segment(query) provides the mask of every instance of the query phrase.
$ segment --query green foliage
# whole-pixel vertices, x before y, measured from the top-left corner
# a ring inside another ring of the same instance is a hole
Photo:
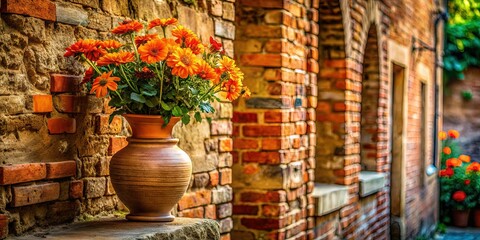
[[[474,20],[480,20],[480,0],[449,0],[448,5],[450,16],[449,23],[454,24],[465,23]]]
[[[436,227],[436,232],[440,233],[441,234],[445,234],[447,230],[447,229],[446,225],[442,223],[438,223]]]
[[[465,90],[461,92],[462,98],[467,101],[468,101],[472,100],[473,96],[473,92],[470,90]]]

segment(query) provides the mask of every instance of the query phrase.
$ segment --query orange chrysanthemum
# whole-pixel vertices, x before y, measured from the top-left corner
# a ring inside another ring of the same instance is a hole
[[[462,161],[456,158],[451,158],[446,161],[446,167],[449,168],[458,167],[462,165]]]
[[[102,48],[101,47],[100,41],[91,39],[86,39],[84,40],[80,39],[80,40],[70,46],[66,49],[66,53],[63,55],[66,57],[74,56],[78,56],[82,54],[88,59],[92,61],[96,61],[100,57],[106,53],[106,51]]]
[[[243,79],[243,74],[240,70],[236,65],[234,60],[226,56],[222,56],[222,57],[219,61],[220,67],[220,71],[228,73],[229,77],[230,78],[238,81],[242,81]]]
[[[179,46],[180,45],[173,40],[174,39],[169,38],[165,38],[163,39],[167,45],[168,51],[167,57],[171,55]]]
[[[480,163],[476,162],[474,162],[469,165],[468,166],[466,170],[467,172],[471,172],[471,171],[475,172],[479,172],[480,170]]]
[[[240,96],[242,89],[242,84],[240,81],[236,81],[236,80],[231,79],[223,83],[223,85],[222,89],[225,93],[224,94],[225,98],[231,101],[235,100],[236,99]]]
[[[108,49],[117,49],[124,45],[123,44],[117,41],[113,40],[108,40],[100,42],[100,44],[103,48]]]
[[[194,37],[190,37],[192,38],[187,38],[185,41],[185,46],[191,49],[193,53],[197,55],[198,54],[202,53],[204,51],[204,47],[203,45],[198,38]]]
[[[181,44],[185,42],[187,38],[188,39],[194,37],[196,37],[194,33],[190,30],[180,25],[178,26],[171,31],[172,35],[177,38],[176,41],[177,43]]]
[[[85,71],[83,80],[82,80],[81,84],[84,84],[91,81],[94,74],[94,69],[91,67],[90,67]]]
[[[105,55],[98,59],[97,64],[97,65],[102,66],[113,64],[118,65],[127,63],[135,61],[134,60],[134,54],[130,52],[117,52],[113,53],[109,53]]]
[[[125,34],[134,32],[138,32],[143,29],[143,25],[137,21],[131,20],[127,20],[123,22],[118,26],[111,31],[112,33],[117,34]]]
[[[444,147],[443,149],[443,153],[447,155],[450,155],[451,153],[451,148],[447,146],[448,147]]]
[[[202,60],[201,60],[196,64],[197,66],[195,73],[196,74],[203,79],[213,81],[218,77],[214,70],[206,61]]]
[[[147,34],[143,36],[136,36],[135,39],[135,43],[137,47],[138,47],[144,44],[153,39],[158,38],[158,35],[156,34]]]
[[[250,98],[251,96],[251,92],[249,88],[245,86],[242,91],[242,96],[245,98]]]
[[[189,48],[176,48],[172,54],[168,57],[167,61],[167,65],[172,68],[172,74],[178,76],[182,78],[186,78],[190,75],[194,74],[196,70],[196,66],[197,58]]]
[[[148,26],[148,29],[150,29],[157,26],[165,27],[170,25],[174,25],[178,23],[177,19],[173,18],[166,18],[164,19],[155,19],[150,22]]]
[[[156,38],[139,47],[138,50],[141,60],[149,64],[154,63],[165,60],[167,56],[168,52],[168,48],[166,43],[164,40]]]
[[[457,139],[460,135],[458,131],[454,130],[449,130],[448,132],[448,136],[453,139]]]
[[[442,140],[442,141],[447,139],[447,133],[444,131],[440,131],[439,134],[439,139]]]
[[[463,162],[466,162],[467,163],[471,161],[471,157],[467,155],[461,155],[457,158],[459,159]]]
[[[91,94],[95,93],[97,98],[104,97],[108,94],[108,90],[115,91],[116,91],[118,86],[116,82],[116,81],[120,81],[120,78],[116,77],[111,77],[112,71],[111,71],[107,73],[103,73],[98,77],[94,80],[91,91],[90,92]]]

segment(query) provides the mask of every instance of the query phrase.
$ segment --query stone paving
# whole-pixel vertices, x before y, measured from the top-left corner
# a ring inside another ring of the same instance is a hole
[[[438,236],[434,239],[439,240],[480,240],[480,229],[476,228],[455,228],[449,227],[446,234]]]

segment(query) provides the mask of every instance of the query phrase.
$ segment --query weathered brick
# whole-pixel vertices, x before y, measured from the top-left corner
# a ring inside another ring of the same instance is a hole
[[[205,218],[212,219],[217,219],[216,209],[216,205],[209,205],[205,207]],[[217,217],[220,218],[222,217]]]
[[[259,207],[256,205],[234,204],[236,205],[233,205],[233,214],[238,215],[257,215],[259,211]]]
[[[257,149],[259,146],[258,140],[256,139],[240,139],[236,138],[233,142],[233,149],[237,150],[246,149]]]
[[[81,82],[82,78],[83,77],[70,75],[56,74],[51,74],[50,90],[52,93],[73,92],[78,92],[79,90],[79,83]]]
[[[195,207],[197,208],[187,209],[186,209],[178,213],[179,217],[196,218],[204,218],[204,208],[202,207]]]
[[[8,215],[4,214],[0,214],[0,239],[3,239],[7,237],[8,235],[8,229],[9,219]]]
[[[40,184],[24,186],[15,186],[12,188],[13,196],[13,200],[11,204],[13,207],[17,207],[35,204],[45,202],[56,200],[59,198],[60,192],[60,187],[59,183],[42,183]]]
[[[127,142],[126,137],[121,137],[115,136],[117,137],[111,137],[109,140],[108,155],[111,156],[113,155],[128,145],[128,140]]]
[[[52,112],[53,110],[53,105],[52,96],[50,95],[34,95],[33,98],[33,112],[36,113],[43,113]]]
[[[241,224],[246,227],[253,229],[262,230],[270,230],[279,229],[283,227],[284,223],[284,219],[272,218],[242,218],[241,220]]]
[[[9,13],[25,15],[34,17],[50,21],[56,21],[56,7],[54,3],[49,0],[1,0],[0,12],[5,13]]]
[[[244,135],[244,136],[253,137],[259,137],[278,136],[282,136],[282,126],[280,125],[248,125],[242,127],[242,131]]]
[[[225,204],[221,204],[216,206],[216,216],[220,219],[224,218],[229,217],[232,215],[232,205],[231,203],[227,203]]]
[[[82,111],[82,106],[86,106],[87,104],[87,100],[85,97],[72,95],[56,95],[54,99],[54,103],[56,108],[58,112],[67,113],[78,113]]]
[[[46,170],[47,174],[46,178],[49,179],[54,179],[58,178],[71,177],[76,175],[76,170],[77,170],[76,166],[76,162],[73,160],[69,161],[55,162],[46,163]]]
[[[240,57],[240,62],[242,65],[251,66],[256,66],[275,67],[281,67],[282,65],[282,56],[279,54],[242,54]]]
[[[83,197],[84,184],[83,180],[75,180],[70,182],[69,194],[70,198],[75,199]]]
[[[96,118],[96,133],[99,134],[115,134],[119,133],[122,129],[122,118],[119,116],[115,116],[112,121],[113,122],[109,123],[109,115],[98,115]]]
[[[60,134],[67,133],[71,134],[76,132],[76,119],[72,118],[60,117],[56,117],[58,118],[54,118],[48,119],[47,123],[48,129],[50,134]]]
[[[235,111],[233,114],[233,116],[232,121],[236,123],[257,123],[258,121],[257,113],[249,112],[241,112]]]
[[[223,168],[222,170],[221,168],[219,172],[220,176],[220,185],[224,185],[231,184],[232,182],[232,170],[229,168]]]
[[[22,164],[8,165],[0,166],[0,184],[2,185],[17,184],[15,183],[29,182],[38,180],[45,179],[47,175],[46,167],[44,163],[33,163],[29,164]]]
[[[220,152],[228,152],[232,151],[233,146],[233,142],[231,138],[220,138],[218,141],[219,147],[220,148],[218,148]]]
[[[187,209],[191,208],[210,204],[212,200],[212,191],[210,190],[202,189],[204,190],[199,190],[195,192],[186,193],[181,199],[178,203],[178,209],[181,210]]]
[[[265,8],[283,8],[285,3],[285,1],[283,0],[264,0],[260,1],[256,0],[241,0],[241,4],[244,6],[254,7]]]
[[[209,185],[213,187],[218,185],[220,181],[220,176],[219,171],[215,170],[213,171],[211,171],[208,173],[209,177]]]

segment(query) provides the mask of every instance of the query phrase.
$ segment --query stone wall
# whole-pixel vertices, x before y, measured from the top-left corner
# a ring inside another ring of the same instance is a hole
[[[461,133],[460,144],[465,153],[471,156],[473,161],[480,161],[480,133],[479,135],[480,124],[478,116],[480,115],[477,105],[480,101],[480,69],[476,68],[470,68],[465,71],[465,79],[463,80],[451,81],[446,88],[444,96],[444,106],[443,110],[444,122],[444,129],[456,129]],[[464,99],[462,96],[462,91],[471,91],[473,96],[471,100]]]
[[[177,17],[180,23],[192,29],[207,44],[209,36],[214,36],[223,43],[228,55],[233,56],[234,25],[235,11],[233,1],[195,1],[196,5],[189,5],[186,1],[148,0],[136,1],[84,0],[58,1],[6,0],[1,2],[0,11],[0,121],[0,158],[3,164],[0,168],[0,212],[9,218],[9,226],[0,226],[4,229],[9,228],[11,234],[19,234],[38,226],[69,221],[78,216],[85,216],[125,209],[116,197],[110,182],[108,168],[111,156],[127,144],[128,129],[126,121],[117,116],[109,126],[108,117],[112,110],[107,105],[107,100],[85,94],[77,85],[83,76],[84,66],[63,56],[66,47],[81,38],[92,38],[103,39],[111,37],[110,30],[126,18],[137,19],[144,23],[155,18]],[[178,216],[218,219],[221,226],[222,239],[230,239],[229,233],[232,226],[232,190],[230,186],[232,181],[232,138],[232,105],[228,103],[216,104],[217,111],[212,122],[176,127],[174,135],[181,139],[180,146],[191,155],[193,163],[193,173],[191,186],[176,210]]]

